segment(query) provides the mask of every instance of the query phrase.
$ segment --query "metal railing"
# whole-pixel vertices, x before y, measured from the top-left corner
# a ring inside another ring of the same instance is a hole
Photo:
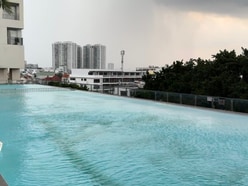
[[[9,80],[0,80],[0,85],[3,84],[24,84],[24,81],[22,80],[13,80],[7,79]]]
[[[162,101],[164,102],[180,104],[194,106],[223,110],[230,111],[248,113],[248,100],[242,99],[238,99],[221,97],[217,97],[201,95],[188,94],[176,93],[169,92],[155,91],[139,89],[133,89],[135,90],[131,90],[131,92],[130,96],[133,97],[147,99],[158,101]]]
[[[123,96],[127,96],[139,98],[165,102],[185,105],[201,107],[230,111],[248,113],[248,100],[242,99],[238,99],[221,97],[217,97],[201,95],[188,94],[178,93],[169,92],[155,91],[140,89],[136,87],[124,85],[125,86],[119,85],[95,85],[85,84],[89,91],[97,92],[102,93]],[[83,86],[85,85],[80,85]]]
[[[114,95],[121,95],[139,98],[165,102],[185,105],[201,107],[224,110],[229,111],[248,113],[248,100],[244,99],[236,99],[232,98],[218,97],[202,95],[187,94],[179,93],[167,92],[138,89],[137,87],[117,85],[102,85],[82,84],[81,87],[82,89],[85,85],[89,91],[96,92]],[[48,88],[30,88],[8,89],[0,89],[0,93],[13,93],[34,92],[39,92],[60,91],[71,90],[71,88],[54,87]]]

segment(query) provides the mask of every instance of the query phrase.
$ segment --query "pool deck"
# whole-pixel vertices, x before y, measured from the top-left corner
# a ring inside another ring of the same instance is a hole
[[[3,178],[1,174],[0,177],[0,186],[8,186],[8,185],[4,179]]]

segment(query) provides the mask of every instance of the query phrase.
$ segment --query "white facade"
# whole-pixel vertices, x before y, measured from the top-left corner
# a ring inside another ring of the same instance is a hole
[[[23,0],[8,0],[11,4],[12,13],[10,14],[5,11],[0,7],[0,84],[3,83],[13,82],[14,83],[20,80],[20,69],[24,69],[25,62],[24,61],[24,51],[22,33],[22,29],[24,28],[23,13]]]
[[[97,69],[72,69],[72,73],[70,75],[69,82],[72,83],[77,84],[81,86],[86,86],[92,91],[102,91],[106,90],[111,89],[116,86],[133,86],[137,85],[135,83],[136,81],[140,81],[142,77],[142,73],[141,72],[133,71],[125,71],[123,72],[119,70],[115,70]]]
[[[71,73],[71,69],[76,68],[81,68],[82,66],[82,48],[78,45],[76,43],[70,42],[57,42],[53,44],[52,45],[52,62],[54,70],[61,68],[63,68],[63,71]]]

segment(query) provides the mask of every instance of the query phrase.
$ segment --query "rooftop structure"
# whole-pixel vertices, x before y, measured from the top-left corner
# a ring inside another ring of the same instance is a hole
[[[90,90],[95,91],[100,91],[109,90],[116,86],[131,86],[136,85],[135,82],[137,81],[141,81],[142,77],[142,72],[134,71],[125,71],[117,70],[97,69],[72,69],[72,74],[71,72],[69,82],[72,83],[78,84],[82,86],[87,86]]]

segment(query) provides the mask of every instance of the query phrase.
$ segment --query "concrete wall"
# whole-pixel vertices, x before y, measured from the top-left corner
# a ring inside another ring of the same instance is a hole
[[[0,68],[24,68],[25,64],[24,63],[24,47],[19,45],[4,45],[0,46]]]
[[[20,74],[17,73],[20,72],[20,68],[24,68],[25,63],[24,60],[24,49],[23,45],[20,45],[8,44],[8,40],[7,29],[9,28],[11,29],[22,30],[24,26],[23,13],[23,0],[9,0],[9,2],[19,4],[19,13],[18,20],[7,19],[3,18],[3,11],[4,10],[0,9],[0,59],[0,71],[0,83],[8,81],[8,75],[7,76],[6,73],[6,68],[7,70],[7,74],[8,74],[8,69],[11,73],[9,77],[14,78],[9,80],[16,80],[20,79]],[[17,37],[22,37],[21,35]],[[15,70],[10,70],[10,69],[14,69]]]
[[[8,69],[5,68],[5,69],[0,68],[0,84],[7,83],[8,81]]]
[[[9,72],[9,76],[12,78],[10,78],[15,84],[16,82],[16,81],[20,80],[20,69],[10,69]]]

